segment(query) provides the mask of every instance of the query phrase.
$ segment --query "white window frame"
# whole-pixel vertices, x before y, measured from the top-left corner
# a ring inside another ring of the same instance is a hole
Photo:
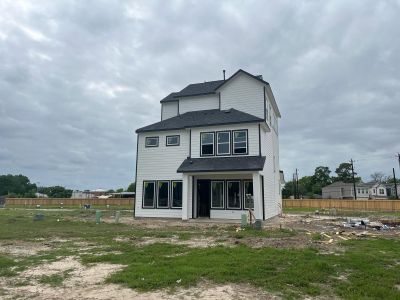
[[[160,180],[158,181],[157,182],[157,208],[164,209],[165,209],[169,208],[170,200],[170,181],[168,180]],[[166,183],[168,184],[167,199],[167,206],[160,206],[159,203],[159,195],[160,183]]]
[[[243,180],[243,205],[244,209],[254,209],[254,185],[252,180]],[[253,207],[246,207],[246,196],[245,191],[246,193],[245,186],[246,188],[246,183],[252,183],[253,185]]]
[[[145,147],[147,148],[158,147],[159,145],[159,138],[158,136],[154,136],[152,137],[146,137],[145,140]],[[157,141],[156,145],[148,145],[148,141],[153,140],[151,139],[155,139]]]
[[[156,181],[149,180],[145,180],[143,181],[142,192],[142,208],[154,208],[157,196],[156,191],[156,185],[157,187]],[[151,206],[146,206],[145,203],[145,190],[146,192],[145,185],[147,183],[152,183],[153,185],[153,205]]]
[[[179,146],[180,144],[180,135],[172,135],[170,136],[166,136],[166,146]],[[169,138],[177,138],[177,143],[169,143]]]
[[[227,209],[234,210],[241,210],[242,208],[242,202],[241,181],[239,180],[230,180],[226,181],[226,205]],[[231,182],[239,183],[239,207],[230,207],[229,204],[229,192],[228,190],[230,181]]]
[[[200,156],[214,156],[215,154],[215,132],[201,132],[200,135]],[[213,148],[212,147],[213,151],[212,154],[203,154],[203,145],[211,145],[211,143],[207,143],[203,144],[203,141],[202,136],[206,134],[212,134],[213,138],[212,140],[213,140],[212,144]]]
[[[211,181],[211,209],[224,209],[225,191],[225,182],[222,180],[213,180],[215,181]],[[222,199],[222,206],[213,206],[213,193],[212,191],[214,182],[215,183],[222,183],[222,190],[223,194]]]
[[[242,129],[240,130],[233,130],[232,133],[232,155],[248,155],[249,151],[248,146],[248,130],[246,129]],[[246,134],[246,138],[244,142],[246,143],[246,152],[244,153],[235,153],[235,144],[238,143],[244,143],[242,142],[236,142],[235,139],[235,133],[237,132],[245,132]]]
[[[183,204],[183,182],[180,180],[174,180],[172,181],[171,182],[171,187],[170,185],[171,193],[171,208],[177,209],[181,209],[182,207],[182,203],[181,206],[174,206],[174,183],[181,183],[182,189],[182,198],[181,200]]]
[[[216,148],[217,156],[231,155],[231,132],[229,131],[219,131],[217,132],[216,133]],[[218,141],[218,135],[222,133],[226,134],[227,133],[229,138],[228,142],[224,142],[220,143]],[[217,147],[221,144],[228,144],[228,152],[226,153],[219,153],[219,148]]]

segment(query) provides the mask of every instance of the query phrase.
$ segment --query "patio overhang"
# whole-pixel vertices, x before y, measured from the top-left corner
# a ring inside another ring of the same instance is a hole
[[[239,157],[233,157],[193,158],[189,158],[185,159],[177,170],[178,173],[182,173],[219,172],[230,172],[253,171],[259,171],[263,170],[265,162],[265,156],[241,156]]]

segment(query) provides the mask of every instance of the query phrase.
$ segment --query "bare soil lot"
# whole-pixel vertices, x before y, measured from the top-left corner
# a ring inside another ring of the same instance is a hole
[[[115,222],[114,211],[104,211],[101,224],[95,224],[94,211],[70,210],[44,210],[4,209],[0,212],[0,299],[7,299],[297,299],[379,299],[400,299],[400,228],[394,227],[387,230],[378,230],[371,228],[344,228],[345,217],[315,216],[308,213],[287,214],[282,218],[275,218],[264,223],[261,232],[250,228],[241,229],[237,223],[212,222],[208,220],[184,222],[177,220],[155,220],[151,219],[133,220],[129,211],[124,212],[119,224]],[[370,221],[378,221],[392,216],[370,215]],[[44,221],[34,221],[35,214],[44,214]]]

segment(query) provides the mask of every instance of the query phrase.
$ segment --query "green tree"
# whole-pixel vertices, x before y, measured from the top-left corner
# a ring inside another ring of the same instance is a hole
[[[315,194],[321,195],[322,193],[322,188],[332,183],[332,180],[330,176],[331,171],[330,171],[329,167],[323,166],[318,166],[315,170],[313,177],[313,183],[312,188],[310,192],[314,195]]]
[[[0,175],[0,195],[8,195],[10,194],[16,197],[34,197],[34,193],[35,193],[37,188],[35,184],[30,183],[29,178],[23,175],[13,175],[9,174],[7,175]]]
[[[350,183],[353,181],[352,178],[352,172],[351,163],[344,162],[346,163],[341,163],[337,169],[335,171],[338,176],[334,178],[334,181],[342,181],[346,183]],[[362,179],[359,177],[355,177],[355,181],[358,182]],[[354,174],[357,175],[357,173]]]
[[[136,182],[134,182],[130,184],[127,189],[127,192],[135,192],[136,188]]]
[[[52,186],[50,187],[41,187],[38,189],[40,193],[46,194],[48,197],[53,198],[70,198],[72,195],[72,190],[64,188],[65,187],[59,186]]]
[[[124,192],[124,189],[123,188],[119,188],[115,191],[118,193],[120,193]]]

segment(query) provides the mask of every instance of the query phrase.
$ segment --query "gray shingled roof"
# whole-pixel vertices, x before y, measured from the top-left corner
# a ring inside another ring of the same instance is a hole
[[[201,95],[205,95],[215,93],[216,90],[223,85],[228,82],[235,76],[240,72],[244,73],[261,82],[268,85],[269,83],[263,80],[261,75],[256,76],[249,73],[241,69],[240,69],[227,79],[225,80],[221,80],[211,81],[200,83],[190,84],[180,91],[178,92],[172,93],[167,96],[160,101],[161,103],[173,101],[177,101],[177,98],[191,96]]]
[[[169,130],[173,130],[196,127],[208,126],[215,125],[221,125],[243,123],[249,123],[264,122],[264,120],[260,118],[247,113],[242,112],[234,109],[225,110],[213,109],[214,110],[193,111],[189,112],[140,128],[135,131],[138,133],[143,132],[160,131]]]
[[[263,169],[265,162],[265,156],[241,156],[239,157],[229,157],[207,158],[189,158],[185,159],[177,170],[178,173],[207,172],[232,171],[259,171]]]

